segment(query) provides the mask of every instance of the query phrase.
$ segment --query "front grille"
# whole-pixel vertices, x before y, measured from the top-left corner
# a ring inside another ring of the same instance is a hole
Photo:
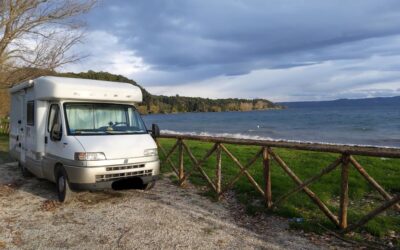
[[[120,173],[108,174],[100,175],[96,175],[96,182],[106,181],[114,179],[130,177],[139,176],[151,176],[152,174],[152,170],[144,170],[140,171],[130,172]]]
[[[120,166],[108,167],[107,166],[106,171],[112,171],[121,170],[132,169],[141,168],[145,166],[145,164],[139,164],[137,165]]]

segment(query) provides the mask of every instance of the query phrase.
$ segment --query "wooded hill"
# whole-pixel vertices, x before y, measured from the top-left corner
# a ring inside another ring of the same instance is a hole
[[[43,70],[31,68],[22,70],[31,76],[27,79],[33,79],[42,76],[49,75],[65,77],[81,78],[90,79],[131,83],[141,88],[143,95],[143,101],[138,108],[141,114],[158,113],[194,112],[210,112],[233,111],[249,111],[254,110],[277,109],[283,108],[283,105],[276,104],[264,99],[255,99],[251,100],[247,99],[238,99],[234,98],[224,99],[214,99],[194,97],[170,96],[166,96],[152,95],[145,89],[134,81],[121,75],[117,75],[105,72],[96,72],[92,71],[77,73],[60,73],[48,70]],[[8,115],[9,113],[10,97],[8,91],[8,87],[0,88],[0,118]],[[19,77],[16,75],[14,82],[16,83],[27,80],[24,74]]]
[[[158,113],[194,112],[210,112],[233,111],[246,111],[272,109],[280,109],[284,107],[264,99],[239,99],[235,98],[223,99],[214,99],[194,97],[183,97],[178,95],[174,96],[166,96],[152,95],[145,89],[134,81],[121,75],[117,75],[105,72],[101,72],[87,71],[89,72],[73,73],[56,73],[53,75],[68,77],[101,80],[131,83],[141,88],[143,95],[143,103],[138,108],[141,114]]]

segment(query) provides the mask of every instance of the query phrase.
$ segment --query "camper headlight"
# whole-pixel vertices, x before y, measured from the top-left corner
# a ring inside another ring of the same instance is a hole
[[[84,161],[91,161],[102,160],[106,160],[105,154],[101,152],[76,152],[75,155],[75,160]]]
[[[155,149],[145,149],[144,152],[144,156],[154,156],[158,154],[157,148],[153,148]]]

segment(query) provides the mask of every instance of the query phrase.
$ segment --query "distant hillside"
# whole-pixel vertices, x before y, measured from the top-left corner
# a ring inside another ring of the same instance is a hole
[[[121,75],[116,75],[105,72],[101,72],[87,71],[89,72],[73,73],[56,73],[53,75],[68,77],[91,79],[131,83],[141,88],[143,93],[143,103],[138,108],[142,114],[155,113],[165,113],[188,112],[210,112],[233,111],[249,111],[254,110],[277,109],[284,108],[281,106],[264,99],[254,99],[250,100],[246,99],[213,99],[193,97],[171,96],[159,96],[150,94],[148,91],[134,81]]]
[[[351,107],[357,106],[370,107],[376,105],[394,106],[395,105],[400,107],[400,96],[396,96],[394,97],[379,97],[373,98],[351,99],[340,99],[329,101],[315,101],[293,102],[282,102],[277,104],[283,105],[289,108],[292,107],[344,107],[353,106]]]

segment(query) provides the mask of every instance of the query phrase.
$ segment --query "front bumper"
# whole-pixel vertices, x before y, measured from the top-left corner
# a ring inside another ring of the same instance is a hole
[[[88,190],[93,191],[98,190],[111,189],[114,182],[121,180],[122,179],[117,179],[119,180],[106,181],[94,183],[69,183],[71,189],[75,191]],[[141,179],[143,184],[146,184],[152,181],[155,181],[159,179],[159,178],[158,174],[154,176],[145,176],[137,177]]]
[[[78,186],[85,187],[85,186],[97,188],[97,187],[102,188],[110,186],[115,181],[127,178],[136,177],[140,177],[145,184],[154,177],[159,175],[159,159],[154,161],[144,162],[124,164],[113,165],[93,166],[88,166],[84,167],[80,166],[73,166],[63,165],[67,173],[69,182],[71,186]],[[78,188],[81,189],[87,189],[85,188]]]

